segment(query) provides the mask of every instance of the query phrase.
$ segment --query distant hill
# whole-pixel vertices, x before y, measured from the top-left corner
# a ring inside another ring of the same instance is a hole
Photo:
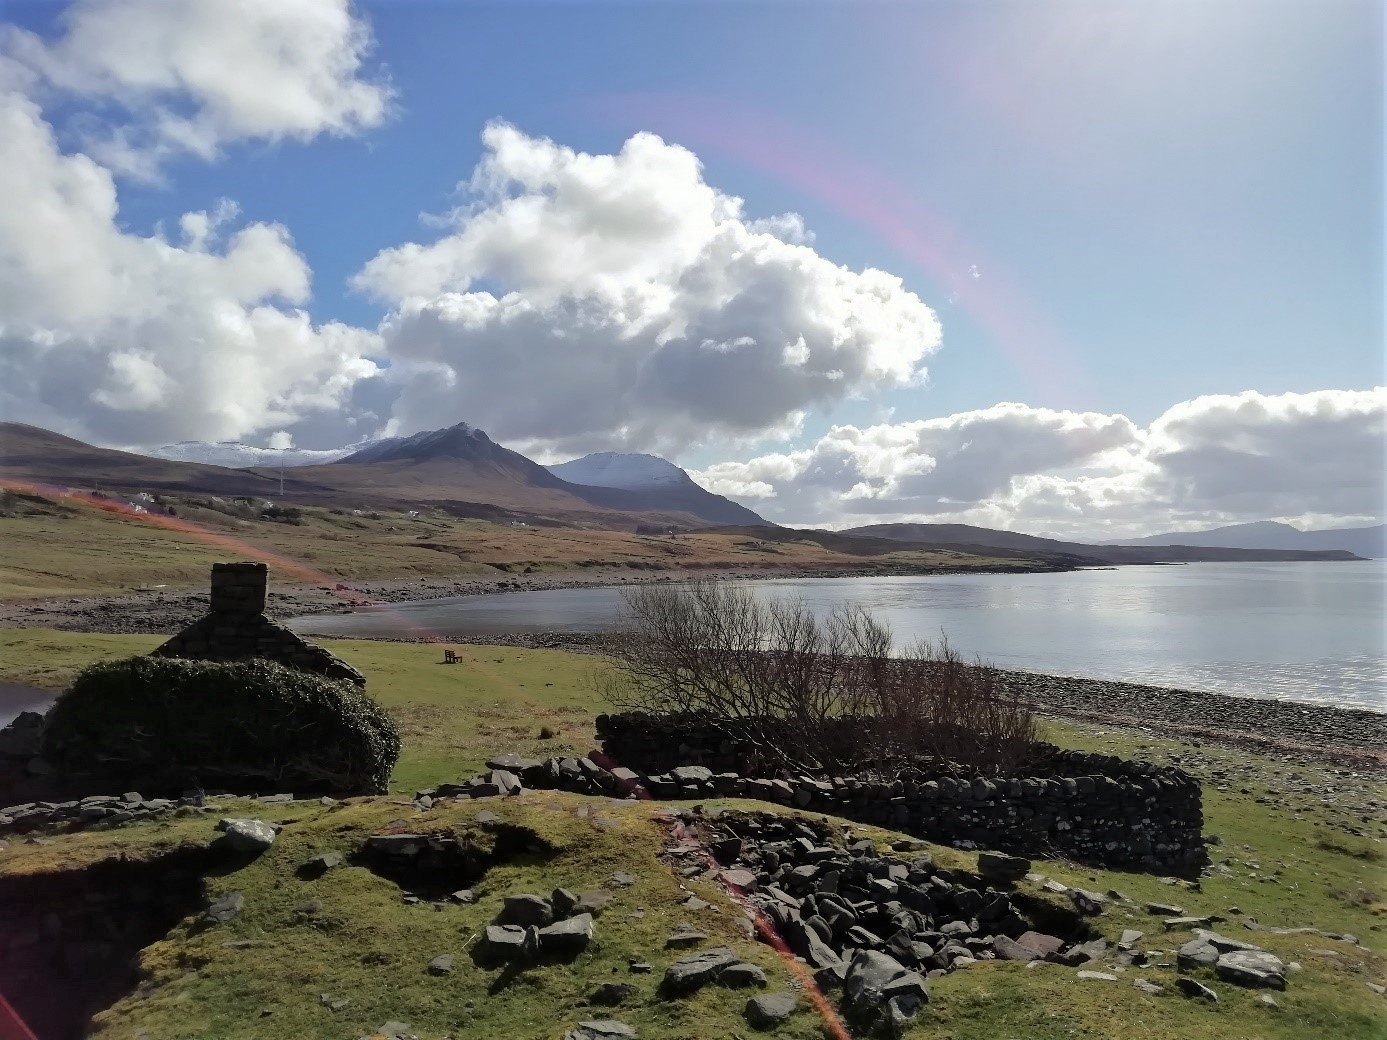
[[[496,444],[483,432],[461,424],[446,429],[374,442],[336,462],[291,467],[284,474],[284,495],[289,500],[322,505],[416,508],[422,504],[438,504],[459,515],[496,519],[523,519],[626,529],[647,527],[688,529],[726,523],[742,508],[696,487],[631,490],[571,485],[523,455]],[[15,423],[0,423],[0,486],[6,478],[37,484],[118,491],[272,497],[279,490],[280,472],[278,465],[234,468],[164,459],[94,446],[41,428]]]
[[[839,532],[845,535],[887,539],[929,548],[949,548],[972,553],[1012,553],[1037,556],[1058,564],[1066,563],[1074,565],[1239,561],[1351,560],[1361,557],[1344,550],[1300,550],[1292,551],[1256,548],[1154,545],[1148,546],[1094,544],[1070,542],[962,524],[931,524],[903,523],[870,525]]]
[[[1209,546],[1254,549],[1314,550],[1343,549],[1362,557],[1387,558],[1387,525],[1325,529],[1306,531],[1289,524],[1272,521],[1260,521],[1191,532],[1175,532],[1134,539],[1113,540],[1102,544]]]
[[[632,489],[638,489],[674,485],[690,479],[683,469],[663,458],[647,454],[603,452],[590,454],[568,462],[548,466],[549,471],[567,482],[589,486]]]
[[[650,509],[676,509],[689,512],[712,524],[725,525],[766,525],[767,521],[748,508],[708,491],[699,485],[681,468],[659,456],[607,452],[588,455],[572,461],[548,467],[550,473],[573,485],[577,485],[590,489],[579,493],[592,500],[607,501],[607,497],[595,490],[603,488],[632,493],[635,501]]]
[[[336,449],[319,450],[292,448],[282,450],[252,446],[239,442],[183,441],[148,449],[140,449],[137,453],[148,457],[236,468],[275,466],[294,467],[325,463],[337,460],[365,446],[365,442]]]

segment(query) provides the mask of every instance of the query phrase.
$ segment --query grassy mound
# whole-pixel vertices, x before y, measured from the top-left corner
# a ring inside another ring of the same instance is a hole
[[[44,738],[44,757],[67,773],[96,775],[112,789],[180,790],[190,786],[246,791],[276,790],[357,794],[385,791],[402,746],[397,728],[388,714],[357,687],[262,660],[222,663],[146,657],[134,657],[85,667],[51,710]]]

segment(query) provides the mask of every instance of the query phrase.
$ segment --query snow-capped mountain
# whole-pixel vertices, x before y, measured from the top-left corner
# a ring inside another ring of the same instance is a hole
[[[587,455],[571,461],[547,467],[551,473],[570,483],[598,487],[638,489],[680,485],[689,479],[684,470],[663,458],[647,454],[603,452]]]
[[[184,441],[154,448],[138,449],[137,454],[174,461],[207,464],[232,468],[244,468],[260,466],[274,466],[297,467],[335,461],[363,448],[370,442],[364,442],[340,448],[320,450],[292,448],[281,450],[253,446],[238,442]]]

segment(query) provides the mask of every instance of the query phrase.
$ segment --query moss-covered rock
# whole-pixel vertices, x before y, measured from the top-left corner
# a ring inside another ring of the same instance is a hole
[[[196,786],[245,792],[273,790],[301,793],[373,793],[385,791],[401,746],[398,730],[386,711],[356,686],[259,660],[223,663],[147,657],[134,657],[86,667],[52,707],[44,734],[43,757],[67,774],[86,774],[115,790],[137,785],[142,790],[181,790]]]

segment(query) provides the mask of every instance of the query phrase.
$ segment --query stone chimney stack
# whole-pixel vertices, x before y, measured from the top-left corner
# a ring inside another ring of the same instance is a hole
[[[267,599],[267,583],[268,569],[266,564],[255,562],[217,563],[212,566],[209,613],[215,614],[258,615],[265,613]]]

